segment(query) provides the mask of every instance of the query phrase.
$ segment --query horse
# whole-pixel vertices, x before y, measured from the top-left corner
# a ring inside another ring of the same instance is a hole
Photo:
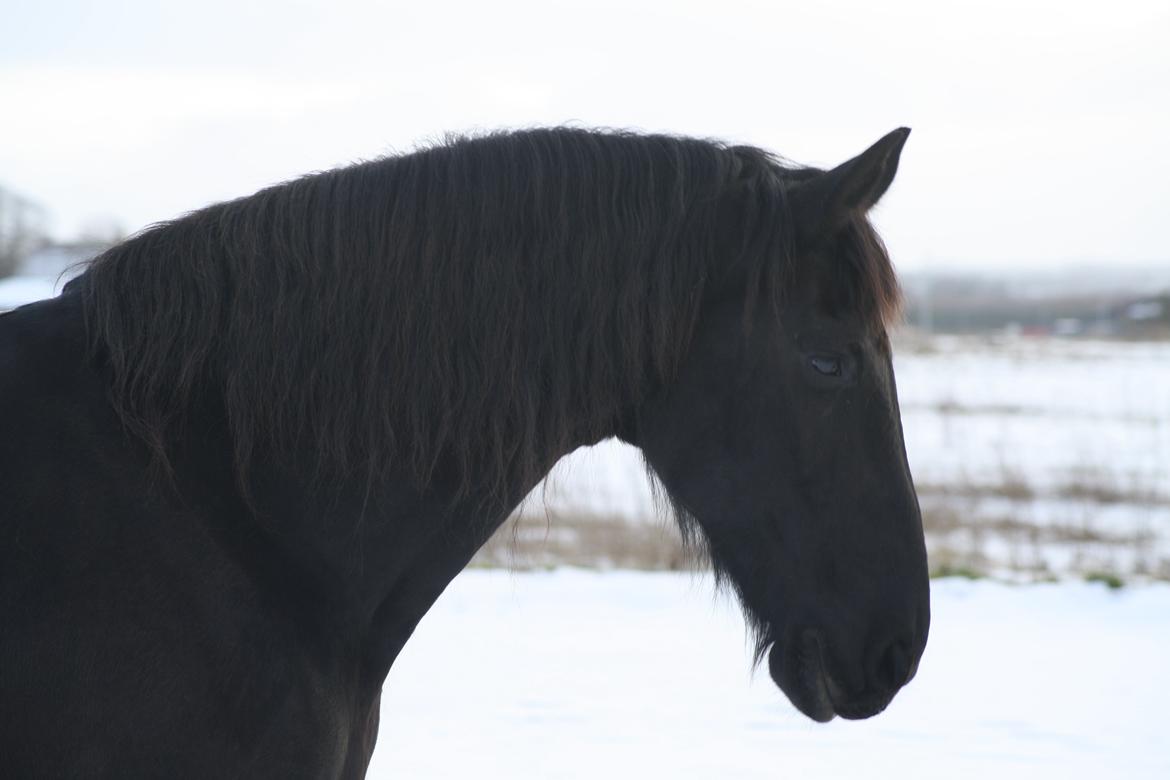
[[[901,301],[894,269],[866,214],[892,183],[909,129],[897,130],[832,170],[801,166],[753,146],[630,131],[553,127],[445,138],[411,152],[320,172],[154,225],[98,256],[58,296],[0,315],[0,757],[8,776],[363,778],[376,740],[383,680],[421,618],[489,536],[564,454],[614,436],[640,449],[687,539],[707,553],[719,581],[739,597],[760,663],[795,707],[814,721],[874,716],[914,675],[929,632],[929,582],[920,512],[905,452],[888,335]]]

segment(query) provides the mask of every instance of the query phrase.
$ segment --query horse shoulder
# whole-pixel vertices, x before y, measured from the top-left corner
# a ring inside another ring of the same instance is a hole
[[[8,769],[20,774],[138,776],[171,767],[171,776],[287,776],[301,772],[328,777],[341,771],[349,738],[348,692],[335,681],[316,651],[309,659],[293,627],[266,605],[270,595],[207,517],[219,511],[218,529],[231,522],[232,507],[200,496],[193,505],[162,489],[150,475],[148,451],[125,433],[87,356],[79,308],[68,299],[54,299],[0,315],[0,692],[0,750]]]

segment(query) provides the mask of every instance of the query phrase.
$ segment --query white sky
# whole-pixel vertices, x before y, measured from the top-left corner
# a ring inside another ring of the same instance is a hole
[[[48,2],[8,3],[0,32],[0,183],[48,207],[61,238],[96,220],[114,218],[129,230],[302,173],[408,148],[447,131],[572,122],[719,137],[764,146],[800,162],[835,165],[900,124],[913,127],[898,180],[875,217],[900,268],[1055,268],[1087,262],[1170,265],[1165,231],[1170,197],[1170,2],[992,0],[969,3],[892,0],[877,2],[674,2],[511,0],[448,3],[300,2]]]

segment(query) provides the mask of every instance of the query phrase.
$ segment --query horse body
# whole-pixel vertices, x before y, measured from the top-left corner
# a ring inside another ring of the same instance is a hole
[[[317,777],[362,777],[375,743],[382,680],[420,618],[504,515],[460,512],[395,480],[365,511],[392,507],[397,523],[369,523],[339,535],[336,522],[352,522],[365,496],[314,495],[289,478],[265,475],[253,499],[275,527],[266,527],[240,496],[226,451],[231,451],[226,428],[208,411],[173,455],[175,487],[159,481],[146,448],[125,435],[101,376],[91,368],[77,295],[69,294],[0,316],[0,402],[7,424],[0,448],[4,521],[0,528],[0,735],[0,752],[8,776]]]
[[[0,316],[0,399],[7,418],[0,459],[4,475],[0,653],[1,730],[5,766],[17,776],[140,776],[147,771],[179,768],[187,776],[222,776],[226,766],[281,773],[292,759],[308,774],[336,775],[337,748],[326,740],[280,743],[282,712],[298,722],[320,721],[316,733],[344,746],[344,706],[332,697],[355,686],[329,658],[341,656],[336,647],[306,648],[303,636],[333,637],[291,625],[286,610],[293,608],[288,590],[276,591],[272,564],[259,570],[247,565],[247,529],[230,525],[242,515],[223,483],[231,484],[230,469],[184,480],[203,483],[189,495],[199,504],[179,503],[150,480],[146,453],[125,438],[99,377],[87,365],[85,336],[76,296],[67,296]],[[299,620],[319,618],[315,611],[304,611]]]
[[[893,278],[860,219],[889,184],[905,134],[893,134],[857,160],[830,172],[782,168],[761,153],[691,141],[557,130],[480,140],[297,182],[151,230],[98,260],[59,297],[0,315],[0,757],[16,776],[363,777],[375,742],[382,682],[420,619],[480,546],[561,455],[615,434],[643,449],[689,535],[707,545],[717,571],[738,593],[776,683],[810,718],[866,717],[880,711],[913,674],[929,625],[921,526],[906,463],[884,325]],[[348,198],[361,220],[327,222],[328,200]]]

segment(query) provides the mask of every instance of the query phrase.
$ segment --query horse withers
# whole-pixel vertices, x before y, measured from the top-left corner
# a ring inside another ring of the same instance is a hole
[[[925,644],[929,619],[927,567],[919,513],[904,450],[887,331],[900,302],[892,265],[865,216],[893,179],[907,130],[894,131],[855,159],[829,171],[793,166],[756,148],[666,136],[556,128],[455,139],[422,151],[309,176],[152,227],[101,255],[57,297],[0,316],[0,760],[9,776],[362,777],[374,746],[383,679],[418,621],[485,540],[562,455],[615,435],[641,448],[689,538],[706,547],[719,578],[738,593],[774,680],[800,710],[816,720],[875,715],[913,675]]]

